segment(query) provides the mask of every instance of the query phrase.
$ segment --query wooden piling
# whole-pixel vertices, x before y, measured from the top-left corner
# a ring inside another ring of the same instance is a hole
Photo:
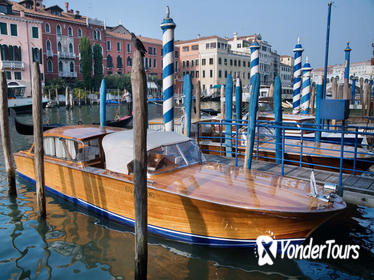
[[[59,100],[59,96],[57,86],[55,89],[56,101],[58,107],[60,104]]]
[[[40,73],[39,63],[35,62],[33,63],[32,82],[32,110],[33,124],[34,146],[34,164],[36,187],[37,203],[37,207],[38,217],[42,218],[46,218],[46,202],[45,195],[44,172],[44,161],[43,138],[42,113],[42,95]]]
[[[69,92],[69,101],[70,99],[69,103],[71,109],[72,108],[74,107],[74,99],[73,92],[72,88]]]
[[[359,80],[360,88],[359,86],[360,90],[360,100],[362,115],[363,117],[365,114],[365,104],[366,100],[364,96],[363,77],[362,79],[362,76]]]
[[[200,101],[201,95],[201,86],[200,79],[197,83],[196,88],[196,120],[199,121],[200,121],[201,113],[201,105]]]
[[[51,101],[51,92],[49,88],[48,91],[48,100]]]
[[[314,114],[315,110],[315,101],[316,89],[316,85],[314,84],[312,85],[311,96],[310,109],[310,113],[313,114]]]
[[[366,98],[365,105],[366,103],[366,116],[370,116],[371,112],[371,88],[369,83],[365,83],[364,86],[364,90],[365,94],[364,95]]]
[[[148,257],[147,238],[147,153],[146,149],[147,137],[147,127],[146,80],[143,61],[143,56],[138,49],[135,48],[133,60],[133,65],[131,73],[131,80],[134,102],[133,101],[134,111],[134,127],[133,131],[134,135],[134,190],[135,216],[135,279],[147,279],[147,261]]]
[[[81,89],[79,89],[78,92],[78,106],[81,107]]]
[[[224,85],[221,85],[220,94],[220,113],[221,119],[224,119],[225,117],[225,90]]]
[[[338,85],[337,84],[337,79],[333,77],[331,79],[331,83],[332,97],[333,99],[337,99],[338,98],[337,89]]]
[[[65,89],[65,104],[67,110],[69,106],[69,91],[67,86]]]
[[[1,71],[0,76],[0,98],[1,102],[0,111],[0,131],[2,143],[2,146],[4,157],[5,168],[7,176],[8,188],[8,194],[11,196],[16,196],[17,194],[15,178],[15,172],[12,155],[11,148],[10,134],[9,129],[8,106],[8,92],[6,76],[4,71]]]

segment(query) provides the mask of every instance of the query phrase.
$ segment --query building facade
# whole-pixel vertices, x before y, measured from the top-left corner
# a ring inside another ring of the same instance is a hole
[[[17,14],[22,14],[41,23],[40,34],[42,42],[42,60],[46,79],[52,79],[63,78],[68,80],[77,79],[81,80],[82,76],[80,70],[80,41],[82,37],[88,37],[92,45],[97,44],[101,47],[103,58],[103,74],[125,74],[131,72],[133,52],[131,42],[131,36],[129,31],[121,25],[114,27],[107,27],[104,21],[81,15],[79,11],[75,11],[69,8],[69,3],[65,2],[64,10],[57,5],[46,7],[41,0],[24,0],[19,2],[10,2],[13,6],[13,11]],[[157,76],[160,80],[162,76],[162,41],[160,40],[139,36],[137,37],[143,41],[147,51],[144,62],[146,72],[148,76]]]
[[[33,61],[38,62],[43,65],[42,52],[43,45],[41,32],[42,22],[25,16],[25,13],[14,13],[12,7],[12,3],[8,1],[0,1],[0,48],[1,54],[0,69],[5,71],[9,88],[10,88],[11,95],[31,96],[31,87],[32,75],[31,71]],[[40,68],[43,81],[44,75],[44,67]]]

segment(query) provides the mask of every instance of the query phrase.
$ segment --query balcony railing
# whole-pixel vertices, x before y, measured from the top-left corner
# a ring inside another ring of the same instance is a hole
[[[66,52],[62,52],[58,51],[58,57],[64,59],[75,59],[76,57],[75,53]]]
[[[2,61],[1,62],[1,70],[10,69],[15,69],[24,70],[24,62],[20,61],[12,61],[4,60]]]
[[[77,76],[77,72],[59,72],[59,77],[68,78],[76,78]]]
[[[54,55],[52,50],[47,50],[46,53],[47,57],[53,57],[53,55]]]

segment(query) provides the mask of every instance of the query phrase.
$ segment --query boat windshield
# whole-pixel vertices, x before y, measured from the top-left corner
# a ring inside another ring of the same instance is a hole
[[[147,168],[149,173],[158,173],[175,169],[191,165],[198,163],[204,162],[205,158],[201,152],[197,144],[193,141],[187,141],[181,143],[158,147],[149,151],[148,154],[148,164]]]

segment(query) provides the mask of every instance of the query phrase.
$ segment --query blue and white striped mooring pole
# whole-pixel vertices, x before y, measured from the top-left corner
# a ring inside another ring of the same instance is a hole
[[[293,50],[294,54],[294,69],[293,90],[293,114],[299,114],[300,112],[300,105],[301,85],[301,75],[302,59],[302,55],[303,49],[300,43],[300,39],[298,38],[297,44]]]
[[[100,89],[100,126],[105,126],[106,124],[106,86],[105,79],[102,79]]]
[[[348,40],[346,48],[344,49],[345,53],[345,66],[344,79],[348,81],[349,83],[349,79],[350,63],[350,53],[352,49],[351,49],[349,45],[349,41]]]
[[[253,41],[253,42],[250,46],[251,53],[250,72],[250,81],[251,85],[253,84],[253,80],[256,73],[259,73],[259,49],[260,47],[257,41]]]
[[[311,81],[310,83],[311,71],[312,69],[309,63],[308,57],[306,57],[306,61],[303,68],[302,67],[303,75],[302,91],[301,102],[301,114],[309,114],[309,107],[311,91]]]
[[[173,98],[174,94],[174,30],[176,25],[171,17],[170,19],[170,11],[168,5],[166,8],[166,18],[164,18],[160,26],[163,32],[163,47],[162,51],[163,61],[163,117],[164,121],[165,131],[174,131],[174,102]]]

